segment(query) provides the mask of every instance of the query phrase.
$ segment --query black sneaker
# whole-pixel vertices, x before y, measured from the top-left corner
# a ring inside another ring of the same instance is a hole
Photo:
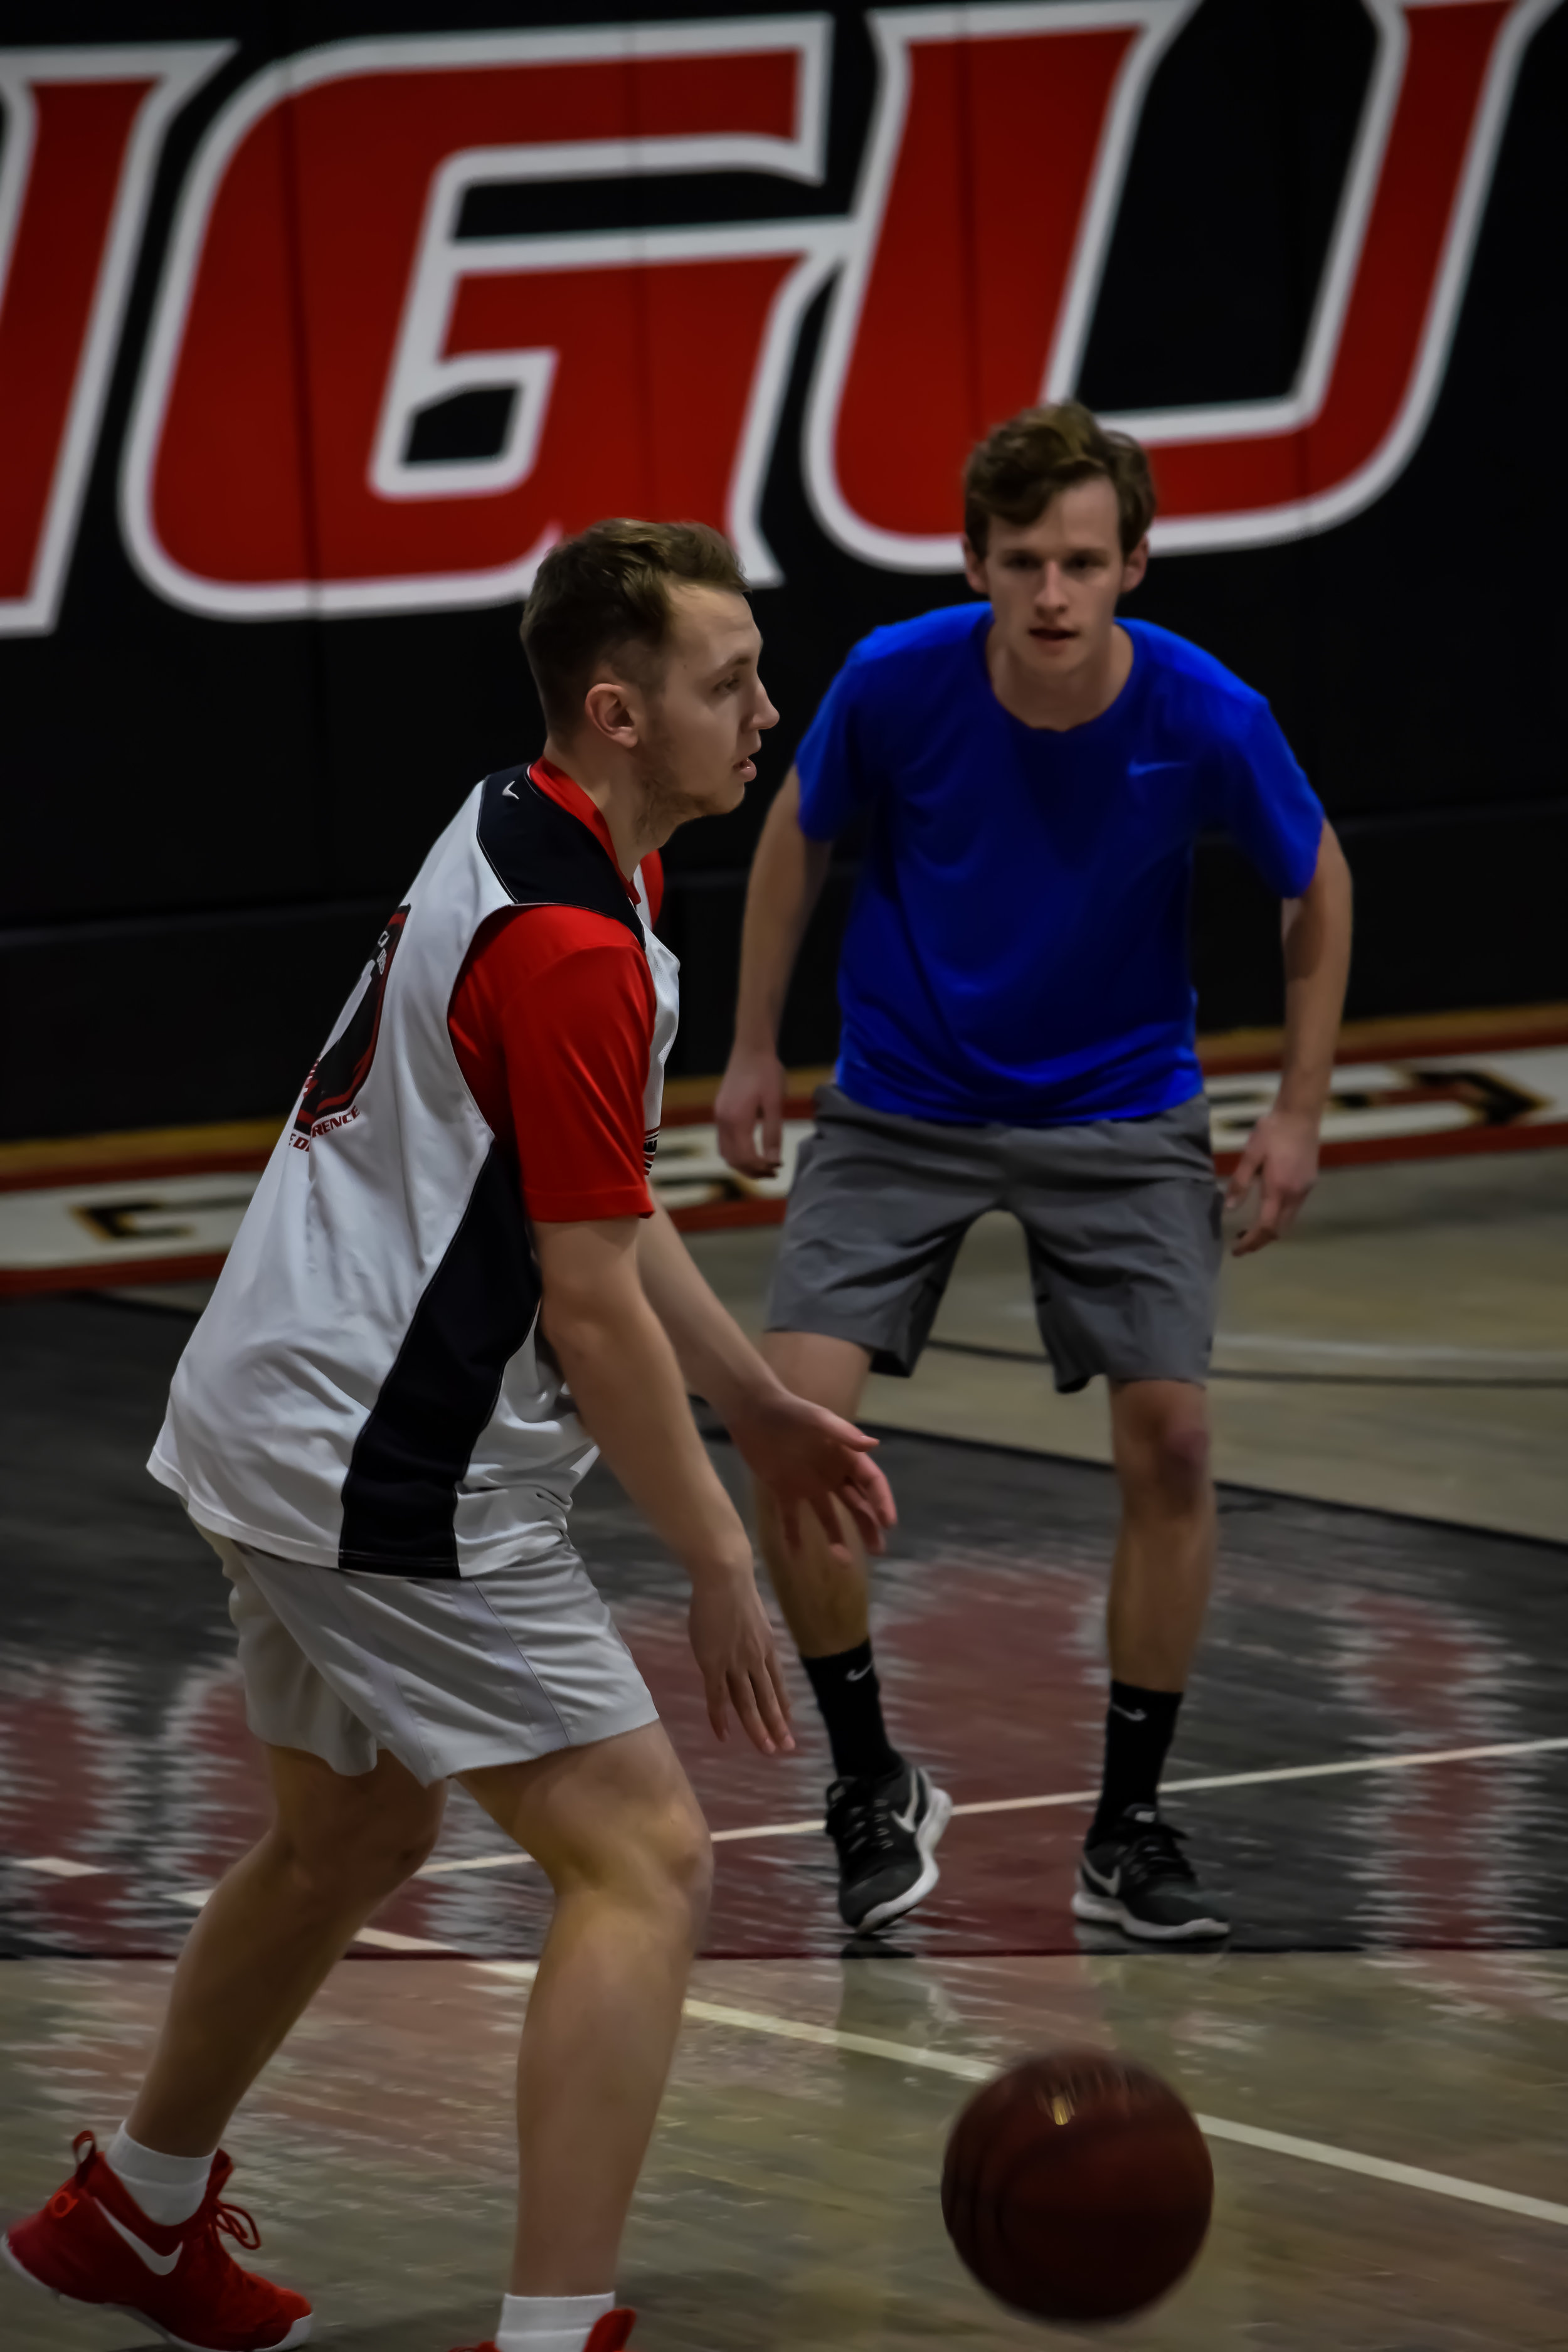
[[[1179,1848],[1183,1834],[1161,1820],[1153,1808],[1140,1806],[1124,1812],[1108,1838],[1084,1847],[1071,1907],[1078,1919],[1112,1924],[1132,1937],[1165,1942],[1215,1939],[1230,1934],[1230,1922],[1203,1886]]]
[[[840,1874],[839,1909],[846,1925],[858,1932],[877,1928],[905,1913],[929,1894],[940,1876],[933,1852],[952,1815],[952,1801],[920,1768],[906,1767],[883,1779],[855,1778],[837,1780],[829,1788],[826,1827],[837,1850]]]

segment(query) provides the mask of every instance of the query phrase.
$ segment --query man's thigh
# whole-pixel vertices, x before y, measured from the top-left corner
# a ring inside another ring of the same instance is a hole
[[[818,1090],[816,1129],[800,1154],[767,1311],[767,1332],[817,1335],[864,1349],[874,1370],[908,1376],[923,1348],[963,1236],[978,1216],[999,1202],[1003,1177],[996,1147],[1004,1129],[945,1126],[870,1111],[830,1086]]]
[[[1213,1172],[1206,1104],[1201,1099],[1149,1118],[1012,1134],[1006,1204],[1025,1225],[1038,1326],[1059,1390],[1079,1389],[1098,1373],[1114,1383],[1176,1381],[1202,1386],[1207,1379],[1222,1250],[1221,1194]]]

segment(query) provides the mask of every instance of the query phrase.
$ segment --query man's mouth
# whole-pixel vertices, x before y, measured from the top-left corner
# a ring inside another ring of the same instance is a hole
[[[1053,644],[1068,642],[1077,633],[1069,629],[1036,625],[1028,633],[1038,641]]]

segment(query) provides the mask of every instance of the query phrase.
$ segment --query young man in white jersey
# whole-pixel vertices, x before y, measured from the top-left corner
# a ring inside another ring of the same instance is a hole
[[[675,961],[653,933],[660,845],[679,823],[736,806],[773,712],[757,674],[760,641],[730,548],[700,527],[605,523],[555,550],[543,563],[522,627],[550,730],[541,759],[483,782],[432,849],[310,1076],[176,1378],[151,1468],[183,1498],[229,1575],[250,1724],[266,1743],[277,1816],[266,1838],[219,1883],[186,1943],[148,2077],[107,2150],[81,2133],[74,2178],[4,2242],[15,2268],[60,2296],[128,2310],[188,2352],[276,2352],[310,2334],[306,2299],[239,2268],[220,2241],[257,2242],[247,2216],[220,2199],[231,2166],[217,2145],[238,2102],[367,1918],[431,1852],[452,1777],[546,1870],[557,1895],[519,2058],[520,2207],[513,2271],[493,2344],[502,2352],[617,2352],[636,2315],[615,2305],[616,2249],[670,2061],[710,1877],[705,1822],[639,1675],[565,1536],[570,1493],[598,1449],[691,1578],[690,1640],[719,1738],[731,1710],[763,1753],[789,1749],[788,1710],[747,1538],[691,1420],[688,1385],[716,1408],[784,1521],[844,1511],[875,1549],[892,1503],[858,1431],[784,1389],[710,1293],[646,1183],[675,1017]]]
[[[1158,1784],[1206,1608],[1215,1538],[1205,1393],[1221,1240],[1186,947],[1193,845],[1201,832],[1226,830],[1283,902],[1286,1020],[1279,1096],[1252,1133],[1230,1188],[1233,1203],[1259,1189],[1243,1254],[1286,1234],[1312,1182],[1348,963],[1351,890],[1336,836],[1263,699],[1196,646],[1116,611],[1144,574],[1154,494],[1141,448],[1068,402],[1010,418],[973,451],[965,475],[965,574],[979,598],[875,633],[854,649],[820,708],[760,837],[748,895],[734,1048],[717,1108],[721,1149],[735,1168],[759,1174],[778,1164],[784,1078],[774,1043],[791,967],[838,834],[863,822],[867,841],[840,963],[841,1054],[793,1187],[763,1346],[797,1392],[853,1414],[870,1368],[908,1376],[920,1356],[964,1232],[987,1209],[1008,1209],[1025,1227],[1038,1328],[1060,1390],[1106,1378],[1121,1510],[1108,1603],[1110,1681],[1101,1791],[1079,1868],[1073,1911],[1150,1941],[1217,1938],[1229,1924],[1158,1811]],[[826,1724],[838,1775],[828,1800],[845,1922],[869,1930],[898,1917],[931,1890],[950,1800],[888,1739],[872,1664],[864,1577],[846,1579],[821,1547],[793,1553],[772,1532],[764,1497],[763,1545]]]

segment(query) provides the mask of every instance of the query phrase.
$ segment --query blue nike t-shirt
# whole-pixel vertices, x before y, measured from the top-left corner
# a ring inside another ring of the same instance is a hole
[[[1299,897],[1314,875],[1324,813],[1264,700],[1193,644],[1153,625],[1124,620],[1135,658],[1122,692],[1099,718],[1063,732],[1027,727],[996,699],[984,661],[991,607],[970,603],[876,631],[852,651],[797,751],[803,832],[829,841],[864,815],[868,841],[842,950],[840,1086],[867,1108],[942,1122],[1034,1126],[1150,1115],[1187,1101],[1201,1090],[1187,938],[1193,844],[1203,831],[1223,828],[1282,898]]]

